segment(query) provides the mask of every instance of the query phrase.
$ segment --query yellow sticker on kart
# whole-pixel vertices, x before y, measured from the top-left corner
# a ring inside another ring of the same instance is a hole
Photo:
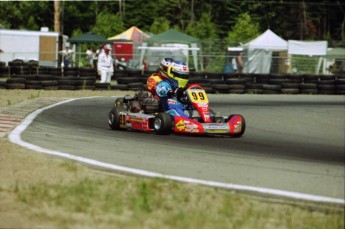
[[[202,103],[208,103],[208,100],[205,90],[199,89],[191,89],[187,90],[188,95],[191,101],[191,102]]]

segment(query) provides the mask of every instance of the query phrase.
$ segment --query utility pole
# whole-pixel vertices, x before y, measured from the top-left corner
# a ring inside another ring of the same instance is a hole
[[[54,0],[54,32],[55,32],[59,33],[58,40],[57,48],[58,50],[59,51],[63,49],[63,35],[60,29],[61,29],[60,22],[60,4],[59,0]],[[60,55],[58,55],[58,65],[56,66],[60,66],[62,61],[62,56]]]
[[[60,13],[59,0],[54,0],[54,31],[60,33]]]

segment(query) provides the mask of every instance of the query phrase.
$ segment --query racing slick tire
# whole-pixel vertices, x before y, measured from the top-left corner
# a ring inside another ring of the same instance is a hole
[[[246,124],[245,120],[243,116],[238,114],[231,114],[233,115],[229,115],[228,120],[229,122],[234,116],[238,116],[241,117],[242,121],[241,131],[238,133],[234,134],[230,134],[231,137],[235,137],[236,138],[241,137],[244,133],[246,128]]]
[[[154,121],[154,132],[159,135],[167,135],[171,133],[172,129],[172,118],[170,114],[166,113],[158,113],[155,118]]]
[[[120,112],[126,110],[123,108],[115,107],[114,109],[113,107],[109,113],[108,118],[108,123],[111,128],[111,129],[116,130],[122,129],[120,127],[120,123],[119,114]]]

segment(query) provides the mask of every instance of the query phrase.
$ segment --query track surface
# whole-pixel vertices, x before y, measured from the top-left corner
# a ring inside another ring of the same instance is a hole
[[[164,136],[158,136],[154,134],[110,130],[107,121],[107,115],[114,102],[114,98],[104,97],[86,98],[77,100],[57,106],[42,112],[25,131],[21,136],[24,141],[49,149],[97,160],[103,162],[165,174],[219,182],[269,188],[329,197],[344,199],[344,186],[345,170],[344,166],[345,132],[345,98],[341,96],[271,95],[209,95],[212,109],[226,115],[236,113],[242,114],[246,118],[247,127],[243,138],[180,136],[176,135]]]

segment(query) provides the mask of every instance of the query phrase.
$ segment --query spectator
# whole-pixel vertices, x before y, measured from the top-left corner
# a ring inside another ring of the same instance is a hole
[[[94,68],[94,63],[93,61],[94,55],[93,51],[91,47],[89,47],[86,52],[86,58],[88,65],[90,68]]]
[[[63,67],[69,67],[71,63],[71,59],[73,51],[72,51],[68,45],[66,45],[65,50],[60,51],[61,55],[62,53],[63,61]]]
[[[111,78],[113,74],[114,70],[113,61],[112,55],[111,57],[110,52],[111,48],[107,45],[104,45],[103,48],[104,51],[99,54],[98,59],[97,69],[98,73],[101,77],[101,79],[100,83],[109,83],[111,82]]]
[[[236,57],[237,73],[242,73],[243,71],[243,52],[240,52],[238,56]]]

